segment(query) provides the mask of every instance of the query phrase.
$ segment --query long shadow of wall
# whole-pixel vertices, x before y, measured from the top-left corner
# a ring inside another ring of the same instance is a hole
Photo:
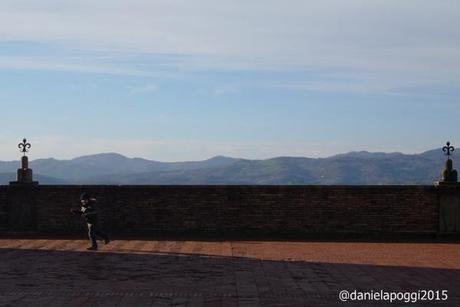
[[[0,304],[20,304],[26,302],[35,302],[34,306],[72,305],[76,302],[82,305],[95,305],[112,306],[123,302],[139,306],[158,303],[165,305],[184,304],[192,302],[217,306],[224,302],[231,305],[249,303],[266,306],[345,306],[338,299],[338,292],[343,289],[403,291],[416,291],[422,289],[448,289],[449,299],[440,306],[460,306],[460,270],[432,268],[290,261],[277,261],[254,259],[243,257],[229,257],[189,254],[177,252],[161,253],[136,253],[125,250],[121,253],[108,252],[96,253],[72,251],[34,250],[33,246],[28,249],[0,248]],[[376,302],[366,303],[359,302],[355,306],[375,306]],[[432,305],[425,302],[420,306]]]

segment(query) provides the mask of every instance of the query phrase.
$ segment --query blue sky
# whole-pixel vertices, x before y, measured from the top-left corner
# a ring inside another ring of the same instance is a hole
[[[165,161],[198,160],[218,155],[251,158],[266,158],[283,155],[321,157],[353,150],[419,152],[441,146],[448,139],[460,145],[458,118],[460,112],[460,4],[456,1],[329,0],[321,1],[288,0],[216,1],[207,0],[189,1],[121,1],[115,0],[85,1],[6,1],[0,2],[0,104],[2,117],[0,135],[0,160],[17,159],[16,144],[25,136],[32,142],[31,157],[70,158],[86,154],[110,152]]]

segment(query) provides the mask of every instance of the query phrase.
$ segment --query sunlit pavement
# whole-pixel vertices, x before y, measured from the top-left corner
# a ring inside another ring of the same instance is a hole
[[[460,306],[460,244],[450,243],[363,243],[329,242],[205,241],[137,240],[116,240],[107,245],[100,244],[98,252],[86,251],[89,241],[65,239],[26,239],[0,238],[0,306],[377,306],[382,304],[375,301],[355,302],[340,302],[338,295],[341,290],[380,291],[405,292],[423,290],[447,290],[449,298],[445,301],[432,302],[424,301],[408,304],[399,301],[390,306]]]

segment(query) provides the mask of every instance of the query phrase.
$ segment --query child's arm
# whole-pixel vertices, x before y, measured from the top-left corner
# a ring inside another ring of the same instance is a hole
[[[96,215],[105,211],[106,211],[105,209],[103,210],[96,210],[88,212],[83,213],[81,214],[82,216],[91,215]]]
[[[105,210],[98,210],[92,206],[90,207],[89,207],[84,211],[86,212],[82,212],[82,216],[92,215],[96,215],[101,212]]]
[[[94,211],[90,212],[86,212],[81,214],[83,216],[91,215],[95,215],[99,213],[101,211]]]

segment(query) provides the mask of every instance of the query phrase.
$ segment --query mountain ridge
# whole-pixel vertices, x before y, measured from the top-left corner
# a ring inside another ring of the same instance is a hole
[[[258,160],[252,159],[235,158],[219,155],[201,161],[163,162],[136,157],[132,158],[113,152],[82,156],[67,160],[59,160],[52,158],[32,160],[29,165],[37,176],[43,176],[43,182],[50,182],[76,184],[282,184],[420,184],[430,184],[438,178],[445,158],[440,149],[434,149],[417,154],[406,154],[398,152],[387,153],[383,152],[354,151],[323,158],[294,157],[284,156]],[[0,173],[14,173],[19,163],[18,161],[0,161]],[[0,184],[7,184],[4,175],[0,180]]]

